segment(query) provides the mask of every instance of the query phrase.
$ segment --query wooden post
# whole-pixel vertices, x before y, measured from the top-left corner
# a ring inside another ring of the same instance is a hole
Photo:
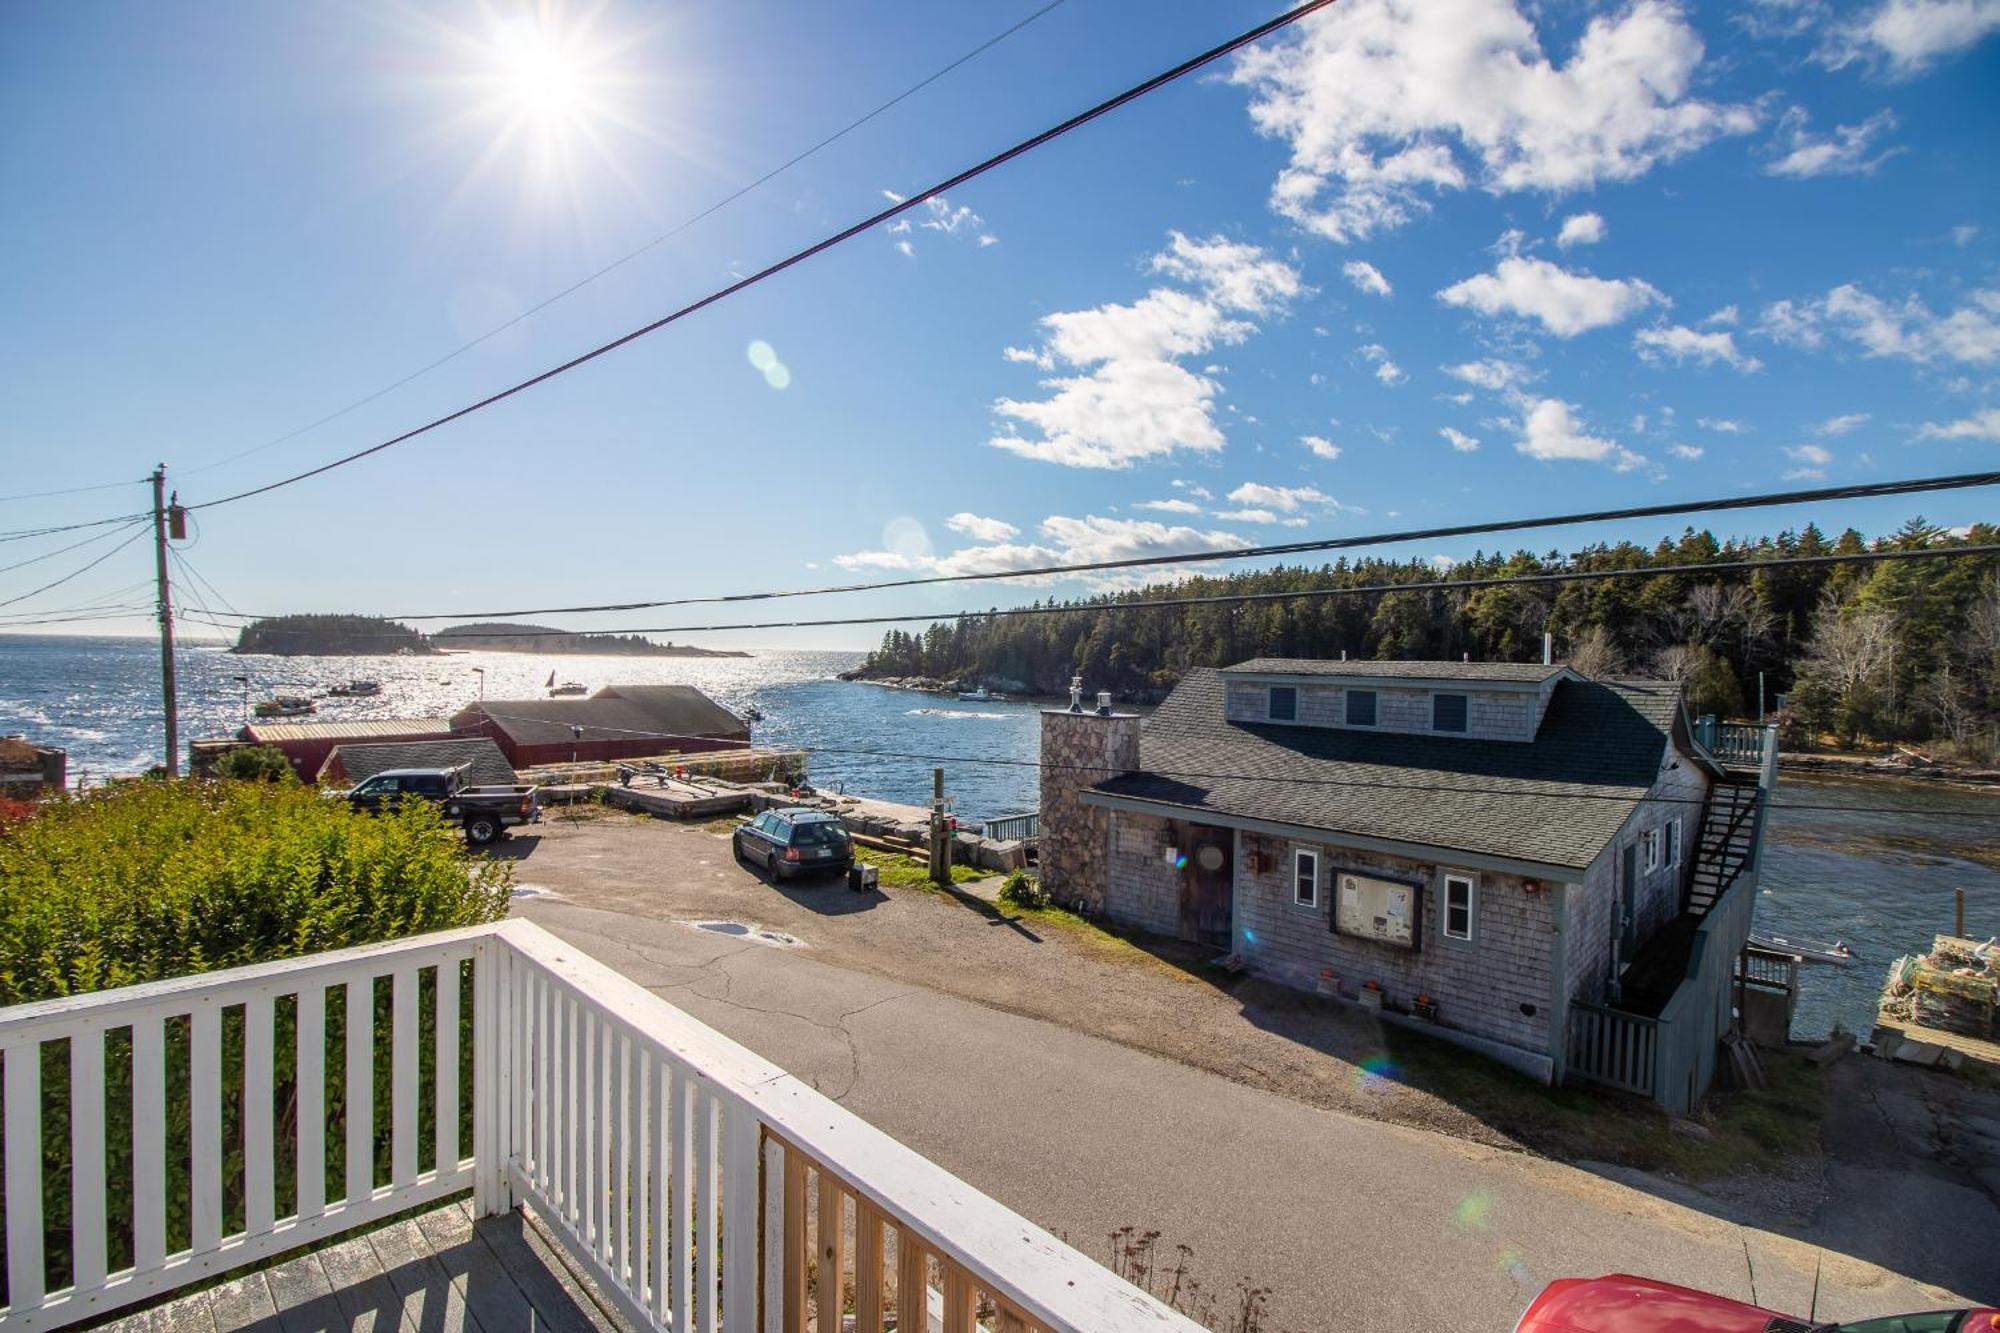
[[[949,885],[950,879],[951,849],[945,814],[944,787],[944,769],[934,768],[933,800],[928,851],[928,869],[931,880],[940,885]]]
[[[1954,938],[1965,938],[1965,891],[1962,886],[1955,888]]]

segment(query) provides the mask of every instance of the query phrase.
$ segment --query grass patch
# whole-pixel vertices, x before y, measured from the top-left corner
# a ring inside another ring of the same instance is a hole
[[[907,888],[934,888],[925,860],[896,853],[886,852],[856,844],[854,850],[857,861],[876,866],[882,887]],[[985,878],[988,872],[972,867],[955,864],[951,868],[951,878],[954,883],[963,883]]]
[[[1530,1147],[1558,1158],[1596,1160],[1697,1178],[1768,1169],[1786,1159],[1817,1150],[1824,1107],[1820,1071],[1797,1052],[1761,1052],[1770,1084],[1764,1090],[1715,1093],[1691,1119],[1709,1133],[1706,1139],[1675,1132],[1662,1109],[1638,1098],[1584,1087],[1547,1087],[1477,1054],[1421,1032],[1385,1026],[1383,1033],[1399,1081],[1441,1097]]]

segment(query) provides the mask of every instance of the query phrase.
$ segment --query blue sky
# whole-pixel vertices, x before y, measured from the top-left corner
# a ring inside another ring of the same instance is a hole
[[[186,557],[238,609],[440,612],[794,587],[870,573],[975,570],[1990,467],[2000,455],[2000,235],[1992,129],[2000,101],[2000,1],[1515,6],[1507,0],[1347,0],[1328,14],[993,173],[940,203],[508,403],[332,475],[204,514]],[[11,5],[0,17],[0,495],[139,477],[164,460],[184,500],[209,500],[376,442],[655,317],[1270,15],[1269,7],[1071,0],[808,161],[510,330],[329,424],[218,466],[387,386],[636,248],[1029,14],[1037,5],[349,4]],[[1882,531],[1917,509],[1947,525],[1996,516],[1990,495],[1730,516],[1724,534],[1805,522]],[[1047,595],[1051,588],[983,585],[788,603],[799,617],[948,610]],[[151,574],[144,542],[6,614],[93,604]],[[140,487],[0,505],[0,529],[80,520],[139,506]],[[704,635],[716,645],[868,646],[879,629]],[[113,542],[0,574],[0,600],[28,592]],[[1537,551],[1670,527],[1528,533]],[[685,612],[571,619],[600,627],[687,623]],[[0,546],[9,564],[76,537]],[[1446,560],[1471,548],[1448,543],[1388,550]],[[137,633],[134,616],[74,628]]]

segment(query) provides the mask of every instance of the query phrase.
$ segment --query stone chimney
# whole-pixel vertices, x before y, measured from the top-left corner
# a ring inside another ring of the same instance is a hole
[[[1072,681],[1070,708],[1043,711],[1041,733],[1039,866],[1043,885],[1062,905],[1080,904],[1093,914],[1103,910],[1109,849],[1110,813],[1083,803],[1081,794],[1092,785],[1139,769],[1140,717],[1112,709],[1108,695],[1100,694],[1095,710],[1085,706],[1082,678]]]

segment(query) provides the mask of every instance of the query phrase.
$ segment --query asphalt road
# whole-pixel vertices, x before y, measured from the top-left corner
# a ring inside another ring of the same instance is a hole
[[[607,910],[547,896],[518,902],[516,911],[584,948],[680,1007],[794,1073],[1016,1210],[1102,1259],[1117,1227],[1159,1231],[1161,1252],[1191,1246],[1190,1272],[1227,1301],[1240,1281],[1270,1290],[1266,1330],[1507,1330],[1539,1286],[1558,1276],[1627,1270],[1681,1282],[1803,1315],[1818,1281],[1819,1318],[1856,1318],[1945,1304],[1952,1296],[1866,1262],[1753,1228],[1584,1170],[1435,1133],[1309,1106],[1126,1046],[815,958],[808,930],[800,949],[745,942],[643,910]],[[1913,1245],[1968,1244],[1999,1254],[2000,1216],[1981,1195],[1969,1237],[1927,1236],[1932,1218],[1902,1218]],[[521,878],[548,879],[546,860]]]

